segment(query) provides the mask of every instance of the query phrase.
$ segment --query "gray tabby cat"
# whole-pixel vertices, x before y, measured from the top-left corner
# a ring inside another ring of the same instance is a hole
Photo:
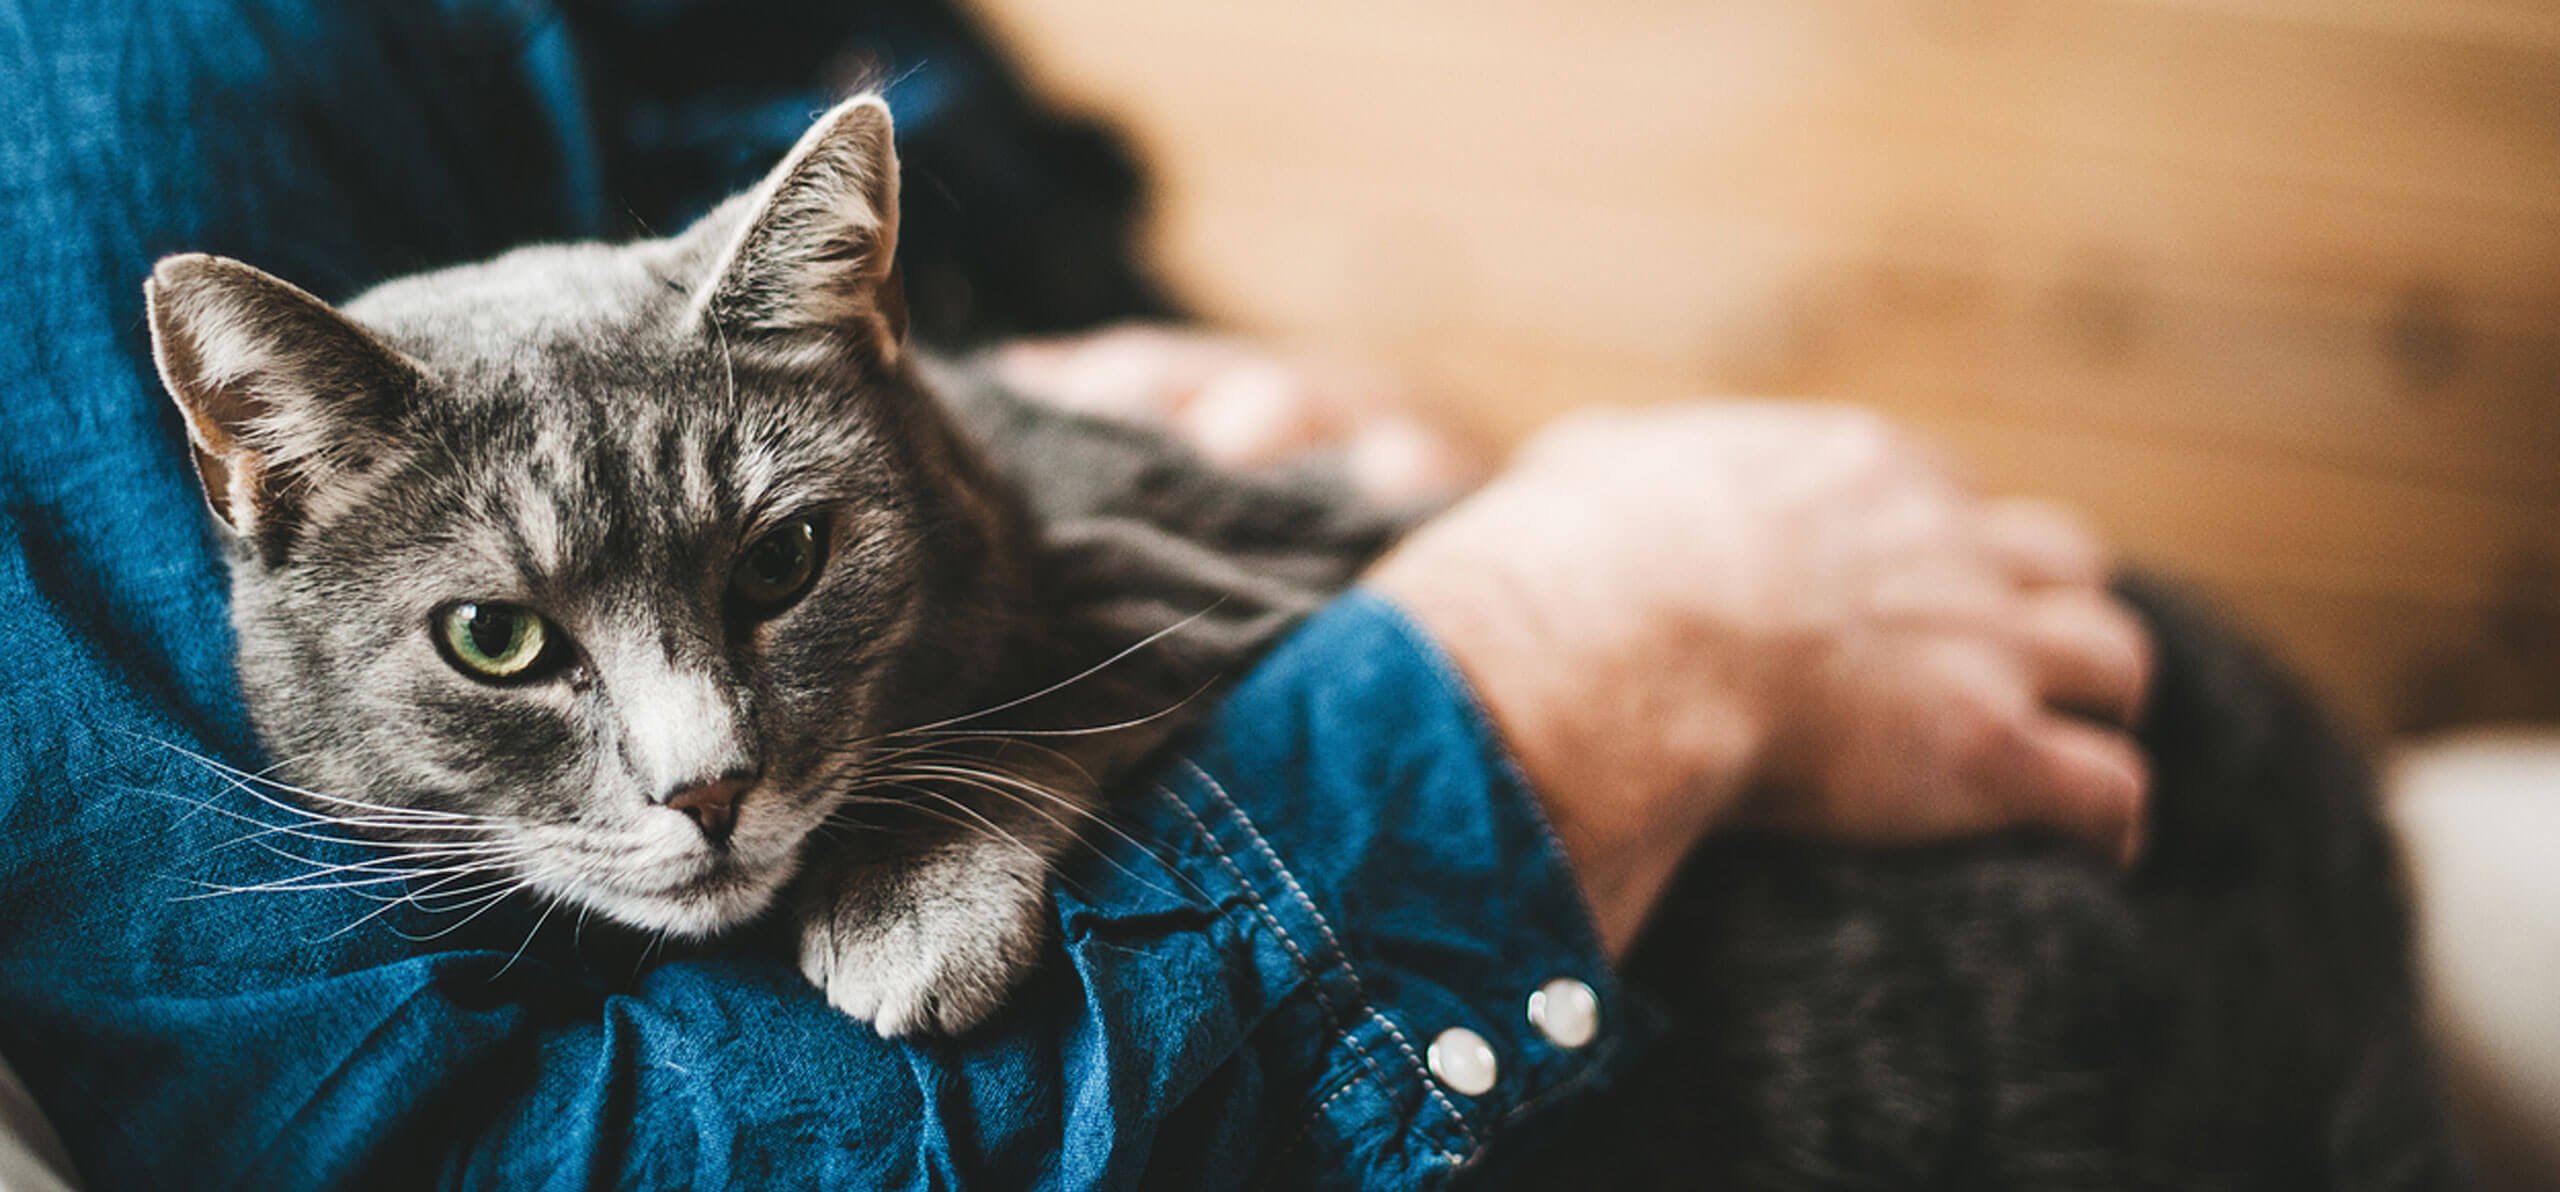
[[[802,969],[834,1004],[888,1034],[961,1031],[987,1016],[1039,952],[1051,862],[1093,816],[1099,787],[1160,742],[1181,693],[1307,606],[1387,532],[1353,513],[1201,489],[1192,515],[1223,544],[1239,541],[1230,514],[1283,518],[1350,549],[1204,550],[1164,518],[1118,516],[1113,492],[1071,491],[1081,475],[1161,488],[1198,479],[1058,460],[1027,491],[996,472],[979,443],[1023,433],[1022,408],[955,380],[946,407],[904,336],[896,271],[898,171],[887,107],[866,95],[828,112],[764,181],[669,240],[540,248],[386,284],[337,309],[246,264],[196,254],[163,260],[146,286],[156,362],[183,415],[204,494],[230,540],[241,675],[256,729],[297,785],[459,829],[534,892],[647,930],[699,937],[745,923],[781,899],[798,924]],[[1115,451],[1113,433],[1088,426],[1068,441],[1084,453]],[[1030,499],[1073,516],[1032,517]]]

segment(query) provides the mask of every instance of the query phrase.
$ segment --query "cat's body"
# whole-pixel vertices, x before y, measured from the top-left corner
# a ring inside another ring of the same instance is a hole
[[[653,931],[699,936],[744,924],[780,901],[801,927],[803,968],[836,1004],[888,1033],[960,1030],[990,1013],[1037,953],[1048,869],[1089,817],[1097,784],[1159,741],[1223,630],[1301,611],[1294,589],[1230,585],[1186,607],[1192,592],[1146,581],[1147,545],[1172,542],[1131,523],[1040,524],[928,390],[925,361],[904,347],[895,274],[896,172],[886,108],[869,98],[831,112],[767,181],[672,239],[639,245],[546,247],[384,284],[338,310],[246,265],[204,256],[162,261],[149,288],[155,354],[187,426],[208,501],[230,535],[242,684],[259,734],[295,781],[359,827],[392,829],[452,868],[475,860],[525,880],[533,894]],[[1185,632],[1135,650],[1196,612]]]
[[[1048,870],[1112,786],[1192,710],[1189,698],[1354,574],[1396,527],[1331,490],[1221,478],[1146,433],[1045,411],[938,368],[904,347],[894,271],[896,177],[885,109],[861,100],[831,112],[764,184],[670,241],[536,250],[385,285],[337,311],[245,266],[203,257],[165,261],[151,287],[154,340],[211,504],[232,535],[242,679],[261,735],[300,785],[365,808],[369,826],[459,849],[532,879],[536,892],[654,930],[708,934],[781,906],[799,927],[803,967],[835,1003],[887,1032],[961,1030],[987,1015],[1038,953]],[[2162,786],[2149,859],[2131,881],[2028,842],[1878,857],[1738,841],[1710,845],[1638,950],[1630,973],[1671,1005],[1680,1028],[1622,1104],[1519,1156],[1587,1174],[1606,1158],[1639,1183],[1762,1186],[2434,1186],[2454,1177],[2409,1015],[2403,926],[2361,771],[2282,684],[2196,620],[2155,605],[2167,663],[2150,739]]]

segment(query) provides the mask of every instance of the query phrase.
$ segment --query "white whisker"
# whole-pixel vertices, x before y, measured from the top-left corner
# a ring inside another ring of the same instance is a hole
[[[558,900],[549,900],[545,908],[528,931],[523,942],[498,971],[490,976],[489,980],[493,982],[505,975],[530,947],[544,925],[561,904]]]
[[[392,932],[411,942],[423,943],[439,939],[460,929],[506,901],[509,896],[531,885],[531,878],[524,878],[511,883],[480,899],[475,910],[457,922],[425,935],[412,935],[396,926],[391,927]]]
[[[883,781],[894,781],[910,776],[926,780],[937,778],[963,782],[992,794],[1005,797],[1072,834],[1074,827],[1024,798],[1025,794],[1040,797],[1104,830],[1163,867],[1169,875],[1189,887],[1191,896],[1206,902],[1213,901],[1208,893],[1147,845],[1095,810],[1018,775],[954,765],[919,764],[896,776],[884,776]],[[1095,855],[1132,879],[1163,895],[1180,899],[1186,896],[1161,886],[1099,850]]]
[[[973,712],[884,734],[884,739],[939,730],[1012,709],[1042,698],[1093,676],[1199,621],[1217,608],[1222,600],[1165,628],[1155,632],[1083,671],[1034,692]]]
[[[273,800],[253,789],[252,784],[284,793],[402,819],[487,823],[498,822],[489,817],[421,808],[407,808],[371,803],[313,790],[268,778],[262,774],[245,771],[173,743],[144,735],[127,732],[129,736],[177,754],[231,779],[236,786],[279,808],[298,814],[317,815],[309,809]]]

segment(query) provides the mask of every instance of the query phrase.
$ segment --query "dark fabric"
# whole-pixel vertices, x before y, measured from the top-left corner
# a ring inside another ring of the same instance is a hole
[[[700,0],[569,0],[561,5],[582,55],[584,84],[598,117],[599,155],[619,203],[607,215],[635,232],[672,228],[753,182],[799,137],[826,97],[871,86],[885,89],[897,114],[904,186],[901,262],[914,329],[926,340],[954,347],[1006,334],[1058,331],[1108,320],[1168,315],[1172,304],[1135,263],[1131,232],[1141,196],[1138,172],[1114,139],[1090,124],[1057,115],[1033,102],[980,30],[946,4],[928,0],[827,4],[788,0],[705,3]]]
[[[1446,663],[1383,602],[1355,595],[1320,613],[1246,679],[1058,881],[1057,938],[1042,972],[993,1028],[958,1043],[887,1044],[820,1002],[771,937],[687,952],[514,900],[405,903],[362,845],[295,825],[279,794],[228,773],[260,768],[232,677],[222,572],[141,329],[139,284],[153,258],[182,249],[236,254],[335,298],[397,273],[680,214],[735,181],[702,157],[752,125],[776,148],[826,99],[820,69],[880,29],[957,30],[928,5],[546,4],[177,0],[151,5],[0,0],[0,374],[9,406],[0,452],[0,912],[0,1042],[93,1187],[671,1187],[1419,1185],[1448,1173],[1516,1123],[1599,1082],[1622,1038],[1565,1053],[1524,1030],[1521,999],[1557,974],[1593,983],[1612,1024],[1623,1016],[1555,846]],[[983,154],[1022,208],[1125,209],[1061,175],[997,65],[963,36],[889,71],[902,129],[926,161],[945,112],[978,113],[953,155]],[[1015,292],[998,249],[1008,202],[956,192],[948,221],[911,223],[919,256],[950,260],[981,297]],[[984,301],[955,326],[1037,325],[1117,312],[1112,301],[1034,287]],[[1467,1098],[1429,1075],[1430,1040],[1457,1025],[1491,1040],[1504,1067],[1490,1092]],[[223,893],[310,870],[280,852],[347,867],[294,889]]]

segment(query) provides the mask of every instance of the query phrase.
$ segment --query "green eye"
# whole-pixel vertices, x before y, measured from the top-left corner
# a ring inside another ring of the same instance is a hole
[[[750,610],[760,614],[775,613],[803,594],[817,570],[819,555],[819,531],[813,519],[801,518],[790,521],[750,543],[742,553],[730,585],[735,597]]]
[[[483,678],[503,680],[524,677],[545,655],[551,636],[550,624],[538,614],[521,606],[497,603],[463,603],[447,607],[438,617],[437,634],[450,659],[467,673]]]

